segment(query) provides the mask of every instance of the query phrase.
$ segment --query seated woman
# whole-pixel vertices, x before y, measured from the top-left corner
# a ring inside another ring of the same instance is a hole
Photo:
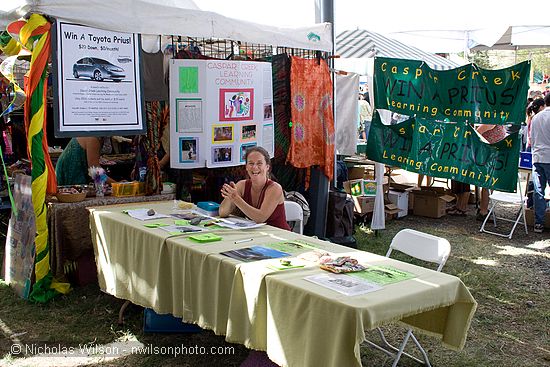
[[[223,199],[219,209],[219,213],[221,217],[226,217],[234,213],[239,210],[246,216],[257,223],[261,223],[265,222],[269,225],[287,230],[291,229],[286,221],[283,190],[279,184],[269,179],[270,173],[270,158],[268,153],[263,147],[252,147],[247,150],[245,155],[246,169],[249,179],[239,181],[236,185],[234,182],[223,185],[221,192]]]
[[[86,184],[92,180],[88,173],[88,168],[94,166],[100,167],[99,159],[101,147],[101,142],[99,137],[78,137],[72,138],[61,154],[58,160],[55,168],[58,185],[69,185]],[[112,178],[108,177],[107,182],[109,184],[115,182]]]

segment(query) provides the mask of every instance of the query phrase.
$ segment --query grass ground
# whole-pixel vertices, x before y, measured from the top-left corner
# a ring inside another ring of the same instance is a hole
[[[357,226],[356,236],[360,249],[384,255],[392,238],[400,229],[411,228],[447,238],[452,244],[452,253],[443,271],[458,276],[467,285],[478,303],[478,308],[471,325],[466,345],[462,351],[448,350],[432,338],[416,334],[427,349],[434,366],[458,367],[469,366],[494,366],[505,367],[550,366],[550,232],[526,235],[518,228],[512,240],[478,233],[479,224],[471,213],[465,217],[447,217],[434,219],[411,216],[387,222],[387,229],[376,234]],[[207,330],[197,334],[144,334],[142,320],[143,310],[133,305],[128,310],[124,326],[117,325],[117,312],[123,302],[103,293],[94,285],[76,288],[68,295],[59,297],[46,305],[32,304],[18,298],[5,283],[0,282],[0,366],[239,366],[249,353],[245,347],[225,342],[223,338]],[[32,357],[13,353],[13,345],[47,345],[67,348],[82,345],[111,345],[115,342],[136,347],[140,343],[157,347],[178,346],[187,347],[187,354],[178,357],[156,354],[118,356],[114,358],[95,356],[84,358],[71,357],[58,359]],[[363,366],[390,366],[391,362],[382,353],[367,347],[362,347]],[[200,347],[209,348],[215,347],[219,354],[199,355]],[[392,335],[405,329],[393,324],[389,329]],[[417,366],[412,362],[403,358],[401,366]],[[368,332],[369,339],[374,339],[374,334]]]

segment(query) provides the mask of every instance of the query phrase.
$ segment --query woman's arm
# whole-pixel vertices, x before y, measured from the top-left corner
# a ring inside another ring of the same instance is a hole
[[[95,137],[88,137],[84,138],[78,138],[79,144],[85,149],[87,158],[87,163],[88,167],[97,166],[95,167],[100,167],[100,156],[101,144],[99,139]],[[116,181],[109,177],[107,177],[106,183],[110,184]]]
[[[223,200],[219,208],[219,213],[220,217],[226,217],[234,213],[236,208],[234,201],[237,197],[243,198],[244,192],[245,180],[242,180],[236,183],[232,182],[224,184],[221,190]]]
[[[248,218],[258,223],[263,223],[271,216],[278,205],[284,201],[281,185],[274,183],[267,188],[261,207],[259,209],[252,206],[245,202],[242,196],[235,197],[231,199],[235,206],[241,210]]]

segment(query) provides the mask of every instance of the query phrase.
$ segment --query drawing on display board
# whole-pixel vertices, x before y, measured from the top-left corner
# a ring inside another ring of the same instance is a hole
[[[212,155],[211,158],[212,162],[216,164],[223,163],[231,162],[232,160],[232,146],[217,146],[215,147],[211,147],[211,151]]]
[[[199,139],[196,137],[182,137],[179,139],[180,153],[180,163],[194,163],[198,161],[198,149],[199,145],[198,143]]]
[[[240,148],[240,162],[246,162],[245,157],[247,149],[251,147],[257,146],[257,144],[255,141],[254,143],[250,143],[242,144]]]
[[[241,127],[241,141],[252,141],[257,139],[257,125],[255,124],[243,124]]]
[[[212,127],[212,144],[221,143],[232,143],[234,140],[234,130],[233,132],[234,127],[233,125],[215,124]]]
[[[270,103],[264,103],[263,119],[264,121],[268,120],[272,120],[273,116],[272,108],[272,104]]]
[[[186,133],[203,133],[202,108],[202,99],[194,99],[176,98],[176,128],[177,132]]]
[[[251,120],[253,119],[254,99],[254,91],[253,87],[248,89],[220,89],[219,93],[220,97],[220,110],[219,116],[221,121],[228,121]]]

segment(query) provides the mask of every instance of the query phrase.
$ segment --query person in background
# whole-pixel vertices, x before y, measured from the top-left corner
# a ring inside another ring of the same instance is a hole
[[[452,193],[456,195],[456,203],[454,206],[447,210],[447,214],[458,216],[465,216],[468,209],[468,203],[470,195],[470,185],[466,183],[460,182],[455,180],[451,180],[451,189]]]
[[[534,232],[539,233],[543,233],[547,205],[544,196],[547,183],[550,184],[550,94],[547,94],[544,99],[545,105],[545,109],[534,116],[531,122],[531,133],[530,137],[531,143],[533,168],[532,169],[534,192],[533,198],[534,202],[535,218]]]
[[[365,98],[365,94],[359,93],[358,100],[358,125],[359,139],[367,140],[366,122],[367,120],[370,122],[372,118],[372,109],[369,103]]]
[[[61,186],[68,185],[86,184],[92,180],[88,173],[88,168],[94,166],[100,167],[99,159],[102,143],[100,138],[96,137],[79,137],[71,139],[58,159],[55,170],[57,179],[57,184]],[[109,177],[106,184],[110,184],[116,181]]]
[[[525,151],[531,152],[531,143],[530,139],[531,131],[531,122],[533,117],[538,113],[544,109],[544,98],[536,98],[531,102],[527,108],[526,112],[527,116],[526,125],[526,140]],[[532,178],[527,184],[527,204],[526,202],[527,208],[533,208],[533,193],[534,191]]]
[[[365,92],[362,99],[360,99],[360,115],[362,123],[363,129],[363,139],[368,139],[368,136],[372,119],[373,109],[370,104],[370,97],[368,92]]]
[[[426,176],[422,174],[418,174],[417,186],[420,187],[422,186],[422,183],[425,176],[426,178],[426,186],[431,186],[433,181],[432,177],[430,176]]]
[[[527,151],[530,151],[531,145],[530,137],[531,133],[531,122],[534,116],[538,113],[544,109],[544,104],[545,106],[544,99],[542,98],[536,98],[531,102],[527,108],[526,112],[527,114],[527,119],[526,123],[527,127],[527,140],[526,147]]]
[[[493,144],[505,138],[506,136],[506,127],[503,125],[499,125],[481,124],[476,127],[476,130],[489,144]],[[484,220],[488,213],[489,199],[489,190],[486,188],[482,188],[481,191],[480,206],[477,212],[476,220],[480,221]]]
[[[247,150],[245,155],[246,169],[249,178],[236,183],[232,182],[224,184],[221,190],[221,194],[223,199],[219,209],[219,213],[221,217],[226,217],[239,211],[240,210],[245,216],[258,223],[265,223],[282,229],[291,230],[286,220],[283,191],[281,186],[270,179],[270,159],[269,154],[263,147],[252,147]]]

